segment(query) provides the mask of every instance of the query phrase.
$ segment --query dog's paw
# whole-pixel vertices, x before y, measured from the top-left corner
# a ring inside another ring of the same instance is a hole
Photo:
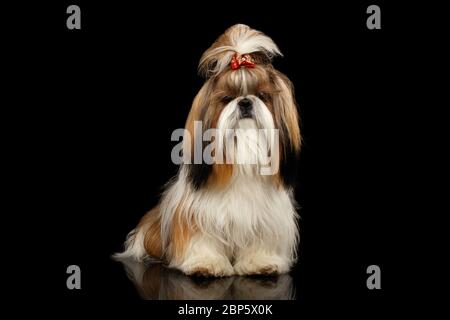
[[[276,256],[254,256],[250,257],[246,257],[237,261],[234,266],[234,270],[237,275],[276,275],[287,272],[289,269],[288,264],[278,257]]]
[[[225,258],[206,258],[192,262],[188,262],[183,264],[180,269],[186,274],[191,276],[214,277],[221,277],[230,276],[234,274],[234,270],[230,262]]]
[[[264,265],[260,264],[246,263],[237,263],[234,268],[236,274],[239,275],[276,275],[280,273],[280,269],[277,265],[273,264]]]

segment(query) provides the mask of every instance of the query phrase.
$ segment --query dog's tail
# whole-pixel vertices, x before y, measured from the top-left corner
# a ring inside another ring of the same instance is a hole
[[[117,253],[112,257],[119,260],[124,259],[133,259],[138,261],[149,260],[162,260],[161,225],[159,211],[159,207],[156,207],[147,213],[142,219],[136,228],[129,233],[125,242],[125,249],[122,253]]]
[[[146,258],[147,254],[145,250],[144,243],[145,236],[143,228],[135,228],[128,234],[124,245],[125,249],[123,252],[117,253],[113,255],[113,258],[120,260],[125,259],[133,259],[138,261],[142,261]]]

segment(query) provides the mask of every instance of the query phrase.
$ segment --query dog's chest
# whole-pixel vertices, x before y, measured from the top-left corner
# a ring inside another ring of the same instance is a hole
[[[247,236],[253,235],[263,228],[269,228],[288,216],[293,208],[289,197],[284,189],[276,187],[266,179],[257,179],[246,176],[234,179],[230,186],[221,192],[213,191],[208,191],[203,194],[199,203],[199,216],[207,225],[225,238],[239,239],[239,242],[244,241]]]

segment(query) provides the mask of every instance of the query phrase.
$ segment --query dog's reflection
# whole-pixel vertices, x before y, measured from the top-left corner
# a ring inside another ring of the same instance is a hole
[[[286,274],[274,277],[239,277],[241,276],[218,278],[213,278],[193,277],[187,276],[180,272],[166,267],[161,264],[148,264],[127,260],[120,260],[124,265],[126,271],[129,279],[133,282],[143,299],[176,300],[205,300],[224,299],[229,300],[233,299],[240,300],[290,300],[295,299],[295,290],[291,276]]]

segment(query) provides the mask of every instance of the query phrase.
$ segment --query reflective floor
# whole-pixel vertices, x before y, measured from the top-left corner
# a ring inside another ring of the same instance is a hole
[[[286,274],[278,276],[270,276],[246,277],[240,276],[217,278],[189,277],[178,271],[167,268],[161,264],[146,264],[133,261],[125,260],[120,262],[124,265],[128,277],[133,283],[143,299],[170,300],[213,300],[217,299],[238,300],[290,300],[295,299],[295,288],[291,276]]]

